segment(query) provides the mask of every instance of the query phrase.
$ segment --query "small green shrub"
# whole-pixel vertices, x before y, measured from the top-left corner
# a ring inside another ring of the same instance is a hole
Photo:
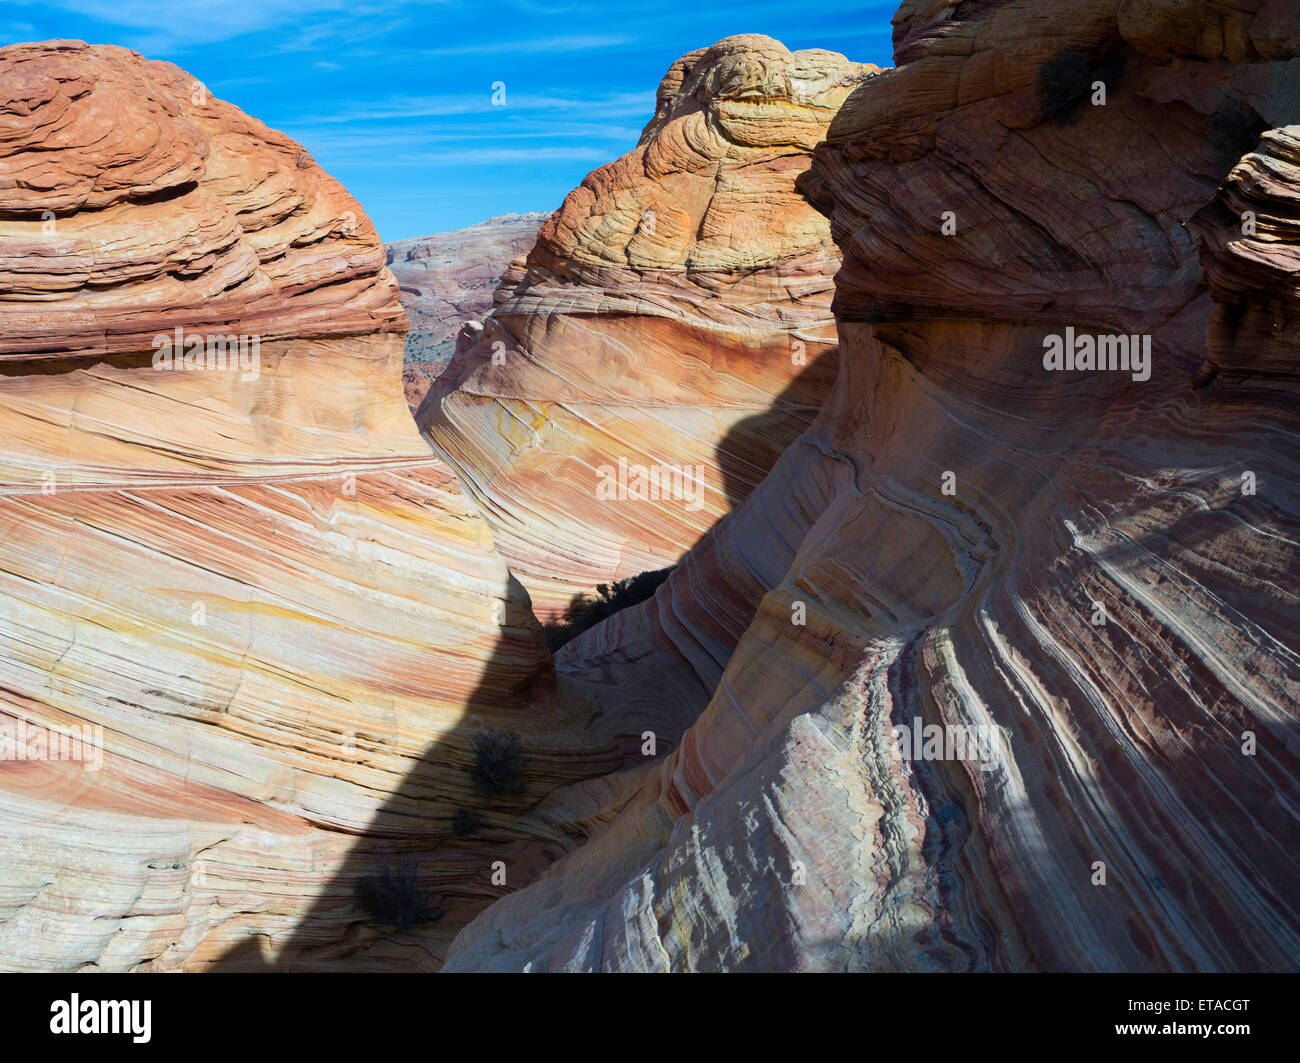
[[[401,931],[436,920],[444,914],[443,909],[434,904],[419,884],[417,868],[414,863],[404,862],[397,864],[386,859],[378,873],[361,879],[356,883],[354,895],[356,905],[372,923],[382,926],[395,926]]]
[[[476,810],[468,807],[462,807],[457,810],[453,822],[453,828],[458,835],[467,836],[477,833],[481,826],[481,819]]]
[[[1077,109],[1089,95],[1092,81],[1090,67],[1086,56],[1071,45],[1061,50],[1049,61],[1040,67],[1039,86],[1039,100],[1044,119],[1054,121],[1059,125],[1071,124],[1075,121]]]
[[[1241,102],[1228,103],[1207,120],[1208,143],[1217,154],[1235,161],[1255,148],[1268,125],[1252,108]]]
[[[1092,95],[1094,82],[1104,82],[1108,94],[1118,87],[1124,68],[1124,58],[1122,52],[1112,51],[1090,57],[1072,46],[1066,46],[1039,69],[1039,103],[1044,119],[1053,121],[1060,125],[1073,124],[1077,121],[1079,108]]]
[[[470,772],[470,779],[478,789],[489,795],[522,793],[525,788],[523,772],[527,762],[519,735],[505,730],[479,731],[471,740],[476,763]]]
[[[608,617],[622,610],[650,599],[673,570],[669,568],[645,572],[609,585],[605,584],[597,585],[597,598],[575,597],[563,617],[547,622],[544,626],[548,645],[553,653],[565,644]]]

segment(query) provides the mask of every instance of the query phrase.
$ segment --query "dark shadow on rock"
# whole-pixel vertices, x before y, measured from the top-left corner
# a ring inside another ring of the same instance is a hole
[[[514,607],[458,726],[432,743],[358,837],[283,945],[271,945],[264,935],[254,935],[223,953],[209,971],[403,971],[437,969],[456,931],[492,901],[531,882],[566,846],[526,820],[529,809],[557,786],[616,769],[622,761],[617,753],[599,750],[575,754],[571,749],[582,741],[570,733],[558,736],[568,751],[549,750],[535,734],[522,738],[523,764],[497,756],[494,780],[503,786],[493,793],[474,783],[475,741],[482,733],[511,729],[509,721],[550,711],[554,706],[554,668],[543,648],[543,632],[529,609]],[[521,674],[520,655],[531,643],[539,649],[541,664],[532,675]],[[520,602],[528,597],[512,576],[510,588]]]
[[[531,883],[577,839],[560,838],[527,817],[530,809],[559,786],[615,771],[625,762],[615,745],[574,754],[575,735],[557,735],[571,752],[548,752],[536,735],[524,740],[523,792],[487,794],[470,783],[476,735],[509,725],[508,720],[557,710],[554,663],[548,656],[532,675],[520,675],[519,649],[528,638],[544,647],[546,635],[528,608],[508,621],[458,726],[431,744],[355,842],[281,946],[258,933],[231,947],[207,969],[214,972],[387,971],[437,970],[457,932],[496,899]],[[839,354],[834,346],[821,354],[774,399],[770,409],[739,421],[716,449],[725,491],[734,507],[760,482],[782,451],[812,423],[834,380]],[[495,861],[504,863],[505,883],[493,882]],[[527,594],[511,575],[511,591],[524,602]],[[457,813],[462,829],[477,826],[471,834],[457,832]]]
[[[838,347],[832,346],[814,358],[773,400],[768,409],[740,420],[727,432],[716,448],[716,459],[722,475],[724,490],[731,508],[735,508],[765,477],[780,456],[812,423],[829,394],[838,370],[839,360]]]

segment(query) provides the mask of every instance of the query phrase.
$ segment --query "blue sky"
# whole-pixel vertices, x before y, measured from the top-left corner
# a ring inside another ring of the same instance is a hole
[[[775,37],[791,48],[823,47],[884,66],[891,64],[890,23],[897,2],[797,3],[790,0],[646,0],[629,4],[525,0],[5,0],[0,25],[2,43],[61,38],[120,44],[177,63],[206,84],[210,91],[297,139],[364,205],[385,241],[453,229],[508,211],[553,210],[589,171],[631,149],[653,111],[656,86],[674,58],[732,34],[755,32]],[[495,82],[505,85],[505,106],[491,103]]]

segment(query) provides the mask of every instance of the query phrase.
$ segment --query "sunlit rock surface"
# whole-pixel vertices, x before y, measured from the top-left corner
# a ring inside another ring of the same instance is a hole
[[[831,278],[840,261],[826,222],[794,188],[831,118],[854,85],[877,70],[822,50],[791,52],[771,38],[751,35],[729,38],[674,62],[659,88],[657,109],[635,150],[590,174],[543,226],[533,250],[504,277],[494,313],[462,334],[451,366],[417,413],[422,428],[446,454],[493,528],[498,545],[544,619],[598,583],[669,565],[754,486],[816,413],[835,373]]]
[[[516,885],[558,840],[521,822],[520,811],[548,788],[612,767],[609,744],[580,738],[552,699],[553,671],[540,631],[481,520],[417,432],[401,396],[404,315],[376,233],[359,206],[294,143],[213,97],[183,71],[118,48],[59,42],[0,49],[0,670],[0,969],[200,969],[209,965],[430,968],[472,911],[508,889],[490,882],[492,859],[507,859]],[[356,911],[355,884],[390,864],[406,866],[447,912],[441,920],[397,936]],[[530,757],[526,793],[503,802],[484,801],[470,782],[472,732],[494,726],[520,733]],[[177,337],[202,340],[203,368],[154,366]],[[453,814],[466,805],[481,810],[481,831],[471,839],[454,834]]]
[[[447,970],[1286,970],[1300,963],[1297,705],[1300,701],[1300,499],[1296,492],[1300,291],[1300,46],[1292,4],[1267,2],[911,3],[895,16],[896,68],[857,88],[838,114],[802,188],[827,212],[845,260],[836,285],[842,367],[822,414],[738,509],[722,520],[653,599],[565,647],[557,667],[679,738],[642,768],[557,791],[544,806],[554,823],[582,826],[591,839],[532,886],[488,908],[454,943]],[[1151,337],[1151,372],[1044,369],[1045,339],[1066,333]],[[1077,107],[1061,122],[1043,120],[1039,69],[1069,45],[1087,59]],[[894,727],[977,727],[992,743],[977,756],[914,747],[898,757]],[[1091,71],[1123,69],[1094,106]]]
[[[415,411],[432,383],[446,366],[454,352],[457,335],[466,322],[480,319],[491,310],[499,279],[514,259],[533,247],[539,227],[549,214],[539,212],[498,216],[460,230],[391,242],[385,245],[388,264],[399,285],[401,301],[410,322],[406,345],[403,379],[407,404]]]

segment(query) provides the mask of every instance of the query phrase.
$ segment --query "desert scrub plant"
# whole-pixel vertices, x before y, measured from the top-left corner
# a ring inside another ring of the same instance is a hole
[[[671,567],[660,570],[649,571],[609,584],[597,585],[597,598],[575,597],[562,617],[547,622],[544,627],[548,645],[553,653],[565,644],[608,617],[622,610],[650,599],[672,571]]]
[[[434,904],[419,884],[417,866],[409,860],[397,863],[385,858],[378,873],[358,879],[354,891],[355,904],[373,924],[384,926],[395,926],[401,931],[436,920],[444,914],[443,909]]]
[[[467,836],[477,833],[481,826],[481,819],[476,810],[468,807],[461,807],[457,811],[453,820],[453,828],[458,835]]]
[[[475,762],[470,771],[470,779],[477,788],[488,795],[508,795],[522,793],[525,788],[523,772],[527,762],[519,735],[505,730],[489,730],[476,733],[471,741]]]
[[[1045,120],[1053,120],[1059,125],[1073,124],[1077,121],[1080,105],[1091,96],[1095,82],[1105,83],[1107,93],[1115,90],[1123,73],[1124,61],[1122,53],[1111,52],[1091,57],[1072,46],[1066,46],[1039,69],[1039,106]]]
[[[1059,51],[1052,59],[1040,67],[1039,80],[1039,104],[1045,120],[1054,120],[1058,125],[1073,124],[1080,104],[1088,97],[1091,86],[1090,70],[1087,56],[1072,46],[1067,46]]]
[[[1234,101],[1219,109],[1207,121],[1208,143],[1217,154],[1235,161],[1255,148],[1268,125],[1253,108],[1241,101]]]

